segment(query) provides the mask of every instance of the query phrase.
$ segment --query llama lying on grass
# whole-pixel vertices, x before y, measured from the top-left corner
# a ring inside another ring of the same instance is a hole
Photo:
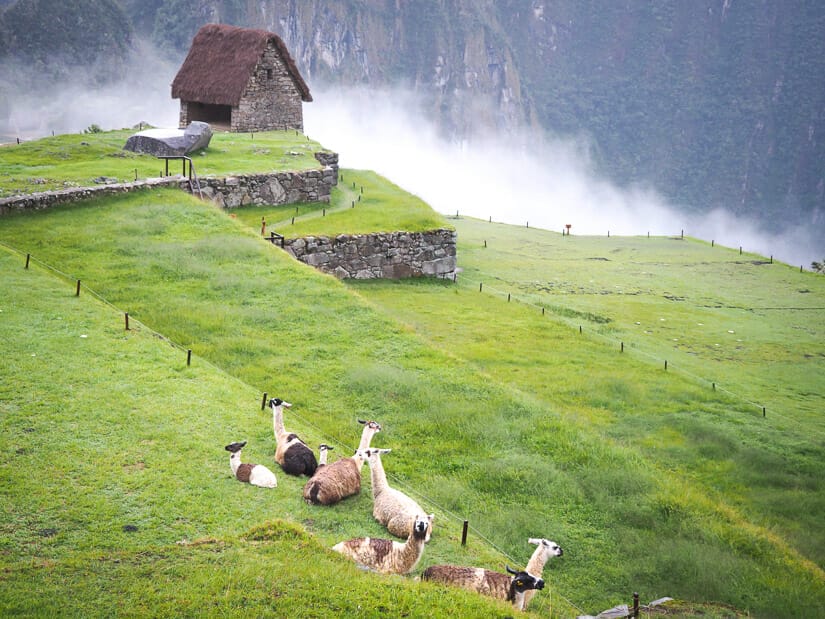
[[[242,442],[234,442],[226,446],[225,449],[230,452],[230,466],[233,474],[239,481],[249,483],[256,486],[267,488],[273,488],[277,486],[277,482],[275,474],[263,465],[241,462],[241,450],[248,443],[244,441]]]
[[[387,528],[390,533],[403,539],[408,535],[411,524],[419,514],[425,514],[424,510],[411,498],[402,492],[389,486],[380,455],[390,453],[391,449],[382,449],[375,448],[365,450],[371,473],[371,482],[373,501],[373,515],[376,520]],[[434,514],[430,514],[426,542],[430,539]]]
[[[306,483],[303,490],[303,497],[308,504],[321,505],[333,505],[348,497],[359,493],[361,489],[361,471],[365,458],[365,452],[359,449],[351,457],[339,459],[335,462],[316,469],[315,473]]]
[[[366,459],[366,451],[374,435],[382,429],[377,422],[358,420],[364,426],[358,448],[353,456],[340,459],[317,470],[304,487],[303,496],[307,503],[318,505],[332,505],[350,496],[360,493],[361,487],[361,470]]]
[[[462,588],[495,598],[511,602],[516,609],[524,610],[525,605],[524,596],[527,591],[544,588],[544,580],[526,571],[516,571],[507,566],[506,571],[513,576],[481,568],[446,565],[434,565],[427,568],[422,575],[422,580],[428,580]]]
[[[358,564],[381,573],[406,574],[415,568],[422,555],[429,528],[429,518],[424,515],[420,515],[415,518],[409,531],[407,539],[403,544],[392,540],[366,537],[356,538],[341,542],[333,546],[333,550],[353,559]]]
[[[526,571],[540,578],[543,577],[543,570],[546,563],[551,557],[563,556],[563,550],[557,543],[543,538],[529,538],[528,543],[538,545],[533,553],[526,566]],[[525,592],[524,605],[525,610],[531,600],[536,594],[536,590],[529,590]]]
[[[276,442],[275,460],[280,464],[285,473],[298,476],[302,475],[313,476],[317,467],[317,463],[314,453],[296,434],[287,432],[284,426],[283,417],[283,408],[290,408],[291,404],[278,398],[273,398],[269,401],[273,412],[273,425]]]

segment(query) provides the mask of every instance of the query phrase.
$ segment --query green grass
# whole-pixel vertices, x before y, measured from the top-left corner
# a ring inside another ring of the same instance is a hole
[[[231,476],[223,444],[236,439],[250,440],[243,458],[272,465],[273,442],[269,415],[259,409],[259,391],[196,357],[188,367],[185,352],[133,319],[127,332],[121,314],[83,289],[78,299],[72,286],[36,261],[26,271],[17,254],[0,252],[4,286],[10,284],[0,308],[0,330],[4,343],[4,379],[0,393],[1,447],[9,456],[0,467],[3,479],[0,512],[0,614],[25,616],[176,615],[213,616],[242,613],[318,617],[341,613],[371,617],[383,607],[397,614],[447,616],[456,610],[464,616],[507,615],[506,607],[463,593],[456,595],[400,577],[385,577],[378,588],[374,577],[327,550],[335,541],[362,534],[380,535],[382,530],[371,518],[368,491],[330,510],[306,506],[300,496],[304,481],[278,473],[279,488],[269,491],[238,483]],[[467,561],[458,543],[455,522],[451,533],[442,515],[436,555]],[[356,442],[360,428],[349,411],[340,411],[338,448],[343,451]],[[301,420],[302,414],[290,414],[288,424],[314,443],[321,434]],[[472,556],[493,562],[503,560],[496,552],[476,546]]]
[[[273,448],[269,415],[260,409],[261,391],[293,401],[287,420],[310,444],[333,442],[340,456],[357,443],[356,417],[378,419],[384,427],[374,443],[394,450],[384,461],[392,480],[436,512],[436,528],[418,571],[432,563],[449,562],[494,567],[527,561],[526,537],[543,536],[559,541],[566,553],[544,572],[551,587],[535,599],[536,614],[568,617],[629,601],[633,590],[645,601],[668,595],[695,605],[714,600],[766,618],[821,613],[825,607],[821,552],[822,453],[820,419],[805,410],[820,392],[792,389],[799,408],[763,418],[748,399],[697,380],[676,361],[666,373],[654,358],[669,336],[658,334],[649,350],[634,343],[621,354],[610,342],[640,315],[626,316],[617,295],[602,294],[609,281],[651,290],[647,318],[688,319],[692,306],[660,316],[674,301],[660,295],[649,281],[669,277],[668,294],[682,294],[677,273],[697,287],[684,257],[642,239],[627,240],[627,252],[654,274],[647,280],[618,272],[587,272],[604,260],[573,260],[571,247],[551,234],[459,220],[459,283],[424,280],[346,285],[296,262],[260,237],[260,211],[230,215],[173,190],[155,190],[0,220],[0,241],[19,250],[2,255],[0,335],[9,345],[1,397],[3,453],[15,455],[0,464],[4,483],[0,604],[32,614],[48,614],[47,607],[16,592],[25,585],[67,598],[75,614],[98,614],[89,600],[107,600],[105,591],[124,589],[140,608],[167,608],[181,601],[217,615],[248,599],[250,615],[296,608],[291,597],[271,588],[298,568],[277,566],[292,551],[272,540],[251,545],[248,532],[277,518],[288,536],[310,536],[305,547],[320,572],[299,568],[294,582],[329,582],[335,594],[320,602],[316,586],[290,588],[317,616],[360,608],[364,616],[388,614],[475,616],[494,612],[465,608],[463,593],[424,587],[406,578],[381,579],[382,601],[369,602],[377,576],[350,570],[352,578],[332,576],[343,563],[322,549],[347,536],[383,534],[372,518],[368,491],[329,510],[309,507],[300,500],[301,481],[279,474],[279,487],[269,493],[231,480],[224,445],[232,440],[250,440],[244,459],[268,463]],[[704,293],[731,305],[748,301],[737,270],[731,268],[730,297],[717,285]],[[736,329],[767,334],[784,326],[747,311]],[[823,298],[822,280],[800,275],[813,305]],[[550,282],[584,291],[542,296],[533,284]],[[508,287],[532,288],[530,303],[505,300]],[[723,250],[686,241],[704,262]],[[609,252],[611,240],[592,239],[585,254]],[[719,359],[717,365],[747,385],[751,365],[737,373]],[[458,545],[464,518],[472,524],[469,546]],[[119,559],[116,569],[98,569],[102,557]],[[142,587],[152,572],[164,575],[153,588]],[[515,252],[519,232],[532,251]],[[132,331],[123,331],[123,311],[133,318]],[[195,549],[177,541],[214,540]],[[571,259],[558,265],[543,258],[554,254]],[[29,271],[21,267],[29,251],[36,259]],[[80,298],[74,296],[76,278],[84,282]],[[32,476],[47,461],[49,475]],[[92,289],[115,307],[100,304]],[[334,221],[316,214],[311,223]]]
[[[636,445],[643,458],[702,484],[708,493],[718,493],[750,519],[772,531],[778,530],[797,551],[820,566],[825,565],[825,533],[816,516],[825,508],[821,439],[825,432],[825,393],[819,386],[825,365],[821,343],[825,338],[820,309],[825,306],[825,279],[778,264],[754,264],[733,251],[692,242],[667,239],[602,239],[569,237],[464,219],[456,221],[463,272],[459,286],[433,282],[354,283],[356,289],[435,344],[471,363],[501,384],[508,384],[557,408],[573,423],[593,427],[620,444]],[[650,274],[644,286],[636,285],[632,295],[615,293],[616,285],[626,290],[641,280],[640,270]],[[519,237],[532,248],[519,260],[515,253]],[[729,283],[731,299],[718,290],[717,277]],[[580,282],[587,282],[588,291],[570,293]],[[694,265],[713,261],[714,267],[704,271]],[[674,289],[684,296],[679,302],[670,299]],[[717,295],[712,307],[701,297]],[[744,282],[763,281],[749,291]],[[609,261],[586,258],[609,255]]]
[[[122,182],[161,176],[166,172],[165,162],[153,156],[122,150],[129,136],[135,133],[136,129],[113,131],[96,134],[65,134],[43,139],[0,147],[0,199],[16,194],[44,191],[76,186],[93,186],[95,179],[102,176],[116,179]],[[244,174],[320,168],[320,164],[314,157],[314,153],[323,150],[319,144],[293,131],[274,131],[253,134],[227,133],[214,133],[208,147],[191,155],[197,176]],[[174,175],[182,172],[181,162],[170,160],[168,172]]]
[[[355,234],[401,231],[425,231],[440,228],[453,228],[419,198],[390,183],[373,172],[346,169],[340,171],[338,186],[333,188],[329,204],[321,203],[275,206],[247,206],[234,209],[232,214],[251,228],[261,230],[262,218],[266,223],[266,235],[275,232],[289,238],[309,236],[334,236],[342,233]]]

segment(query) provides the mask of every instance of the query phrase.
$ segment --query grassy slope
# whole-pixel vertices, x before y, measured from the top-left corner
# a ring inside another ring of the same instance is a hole
[[[293,238],[311,235],[320,236],[334,236],[341,233],[360,234],[399,231],[420,231],[452,227],[426,203],[371,171],[347,170],[341,172],[339,186],[333,192],[329,203],[308,203],[296,205],[268,206],[249,206],[233,209],[232,216],[254,229],[260,230],[263,219],[266,223],[266,236],[273,231],[288,238]]]
[[[706,486],[639,456],[608,423],[636,406],[649,409],[668,401],[674,422],[728,408],[746,414],[740,401],[672,375],[651,387],[656,402],[634,390],[635,380],[649,368],[625,358],[613,365],[616,355],[590,351],[572,371],[589,377],[578,385],[582,398],[601,398],[584,419],[574,419],[565,405],[502,377],[498,368],[480,368],[477,358],[445,353],[421,344],[418,337],[363,304],[337,282],[284,259],[277,250],[254,240],[258,233],[209,208],[162,191],[148,199],[138,196],[2,221],[2,238],[84,280],[115,304],[259,389],[279,392],[299,404],[297,421],[316,439],[346,435],[343,445],[354,445],[357,432],[343,430],[354,416],[368,413],[386,425],[380,444],[393,447],[394,473],[440,507],[465,517],[513,556],[525,559],[524,537],[539,534],[559,540],[569,551],[550,576],[565,596],[590,609],[611,605],[639,588],[644,599],[660,595],[723,600],[773,616],[806,603],[822,606],[822,575],[768,531],[752,526],[737,510],[705,498]],[[477,345],[478,355],[504,352],[508,341],[554,341],[565,331],[559,323],[506,309],[510,324],[530,325],[525,339],[498,336],[491,346],[483,327],[504,314],[501,299],[485,296],[488,312],[466,318],[466,332],[458,340]],[[401,293],[420,311],[451,313],[443,295],[464,312],[470,289],[429,282],[402,283]],[[310,510],[309,528],[319,536],[340,531],[342,509],[327,521]],[[343,524],[355,532],[373,526],[362,496],[348,505],[364,513]],[[269,441],[266,416],[257,414],[250,446]],[[426,554],[434,560],[462,559],[456,550],[433,543]],[[432,342],[453,335],[429,332],[426,319],[414,324]],[[516,347],[511,355],[510,373],[526,369]],[[428,468],[422,472],[420,446],[426,446]],[[376,299],[381,284],[360,291]],[[222,434],[206,441],[213,446],[226,440]],[[617,393],[626,407],[613,407]],[[173,526],[167,543],[181,533]],[[504,252],[496,264],[509,263]],[[652,416],[634,422],[643,427]],[[29,528],[18,534],[36,537]]]
[[[4,379],[0,387],[0,445],[8,456],[0,466],[0,558],[0,614],[32,616],[182,616],[262,615],[320,617],[333,615],[370,616],[373,609],[388,608],[416,616],[448,616],[455,610],[465,616],[504,615],[503,608],[469,596],[446,596],[442,590],[398,577],[387,578],[383,587],[375,587],[374,578],[324,548],[353,531],[379,532],[364,516],[369,510],[364,495],[334,510],[311,509],[300,500],[302,481],[279,474],[279,488],[269,491],[240,484],[231,477],[223,444],[238,437],[251,440],[244,457],[271,463],[272,441],[267,417],[257,406],[258,391],[196,358],[187,368],[184,353],[133,320],[127,333],[119,313],[84,291],[78,299],[70,285],[34,264],[26,271],[16,254],[1,251],[0,258],[4,295],[0,308],[0,335],[4,344]],[[315,536],[281,517],[312,527]]]
[[[670,239],[562,238],[559,234],[494,225],[467,219],[456,222],[464,271],[458,294],[441,286],[409,282],[358,285],[360,291],[411,324],[431,342],[452,350],[499,380],[562,408],[573,421],[584,419],[615,440],[638,445],[644,457],[701,483],[709,493],[719,492],[752,522],[779,532],[799,552],[820,566],[825,565],[825,533],[817,517],[825,507],[820,440],[825,433],[825,394],[820,387],[823,372],[825,331],[821,318],[825,302],[824,278],[701,243]],[[695,383],[683,396],[665,398],[673,372]],[[535,319],[542,309],[558,324],[570,325],[554,331]],[[713,385],[730,397],[730,405],[713,397]],[[597,364],[601,370],[596,377],[581,371]],[[540,371],[524,372],[525,356]],[[493,299],[477,294],[480,281],[486,291]],[[529,259],[518,251],[524,244],[530,247]],[[476,327],[487,324],[487,336]],[[517,305],[505,303],[508,293]],[[685,416],[687,411],[706,414]]]

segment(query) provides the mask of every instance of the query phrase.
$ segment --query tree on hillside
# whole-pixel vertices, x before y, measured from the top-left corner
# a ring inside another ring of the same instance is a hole
[[[825,259],[821,262],[814,261],[811,263],[811,267],[814,272],[821,273],[825,273]]]

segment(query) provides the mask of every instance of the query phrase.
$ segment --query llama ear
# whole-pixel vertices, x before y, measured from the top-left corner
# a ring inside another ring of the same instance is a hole
[[[518,574],[519,573],[508,566],[505,566],[507,572],[514,575]]]
[[[543,540],[540,538],[529,538],[527,543],[532,544],[539,545],[543,543]]]
[[[357,419],[358,423],[363,425],[367,424],[367,420]]]

